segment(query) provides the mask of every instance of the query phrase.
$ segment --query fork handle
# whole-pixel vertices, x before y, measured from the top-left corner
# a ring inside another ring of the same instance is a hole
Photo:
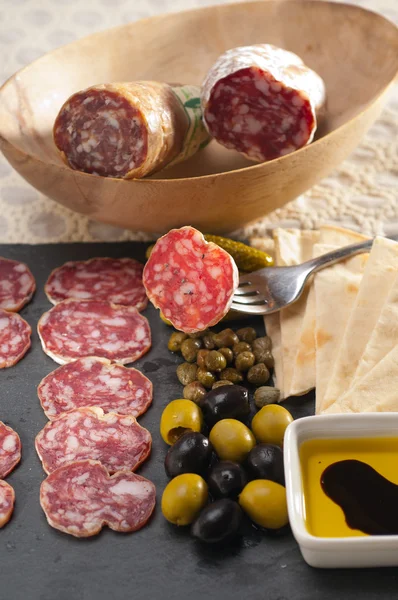
[[[305,262],[303,266],[308,267],[308,276],[324,268],[340,261],[344,258],[356,255],[364,252],[372,247],[374,241],[374,237],[364,242],[340,248]]]

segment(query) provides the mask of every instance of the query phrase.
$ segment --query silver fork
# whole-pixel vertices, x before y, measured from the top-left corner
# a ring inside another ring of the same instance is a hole
[[[374,240],[370,239],[362,243],[344,247],[298,265],[286,267],[267,267],[251,273],[240,276],[239,281],[239,286],[234,294],[231,309],[241,312],[256,315],[264,315],[276,312],[298,300],[301,295],[308,280],[312,274],[343,259],[363,252],[371,247]]]

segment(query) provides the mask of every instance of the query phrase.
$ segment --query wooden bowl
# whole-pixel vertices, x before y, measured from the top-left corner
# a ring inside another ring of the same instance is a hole
[[[386,91],[398,71],[398,29],[390,22],[375,13],[350,5],[307,0],[268,0],[210,7],[180,13],[154,17],[95,34],[49,53],[11,77],[0,90],[0,147],[10,163],[33,186],[59,203],[99,221],[136,230],[157,233],[189,223],[205,231],[224,232],[236,229],[283,205],[305,191],[335,168],[354,148],[380,112]],[[201,83],[206,72],[218,56],[228,48],[262,42],[271,43],[295,52],[324,78],[328,94],[327,118],[314,143],[285,157],[261,164],[254,164],[214,142],[187,162],[143,180],[126,181],[80,173],[65,166],[58,155],[52,139],[52,127],[56,114],[67,97],[77,90],[102,82],[154,79],[171,82]]]

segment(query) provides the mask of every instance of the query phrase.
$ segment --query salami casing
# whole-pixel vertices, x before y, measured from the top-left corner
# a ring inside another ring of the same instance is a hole
[[[156,500],[156,489],[152,482],[138,475],[131,473],[117,473],[110,477],[104,466],[96,461],[87,460],[72,463],[56,470],[42,482],[40,492],[40,503],[50,525],[59,530],[77,537],[88,537],[98,534],[104,525],[117,532],[133,532],[143,527],[149,519],[154,509]]]
[[[18,435],[11,427],[7,426],[2,422],[0,420],[0,479],[5,478],[15,467],[20,462],[21,456],[21,442]]]
[[[75,461],[89,459],[100,461],[111,474],[117,471],[135,471],[139,466],[150,454],[152,441],[149,431],[139,425],[134,417],[130,415],[120,415],[112,412],[105,414],[100,407],[86,407],[71,411],[48,423],[36,437],[36,450],[46,473],[50,473],[62,466]]]
[[[232,302],[233,294],[238,285],[238,270],[234,261],[228,253],[212,242],[206,242],[202,234],[194,228],[188,226],[178,229],[174,229],[159,239],[153,249],[144,269],[143,280],[149,299],[177,329],[189,333],[200,331],[219,322],[228,311]]]
[[[32,297],[36,287],[35,280],[30,270],[24,263],[0,257],[0,308],[8,311],[15,312],[19,311],[23,306],[29,302]]]
[[[151,345],[151,334],[148,321],[133,307],[113,304],[104,301],[88,300],[71,300],[63,301],[44,314],[39,321],[38,330],[44,352],[59,364],[64,364],[85,356],[95,356],[107,358],[111,361],[123,364],[134,362],[149,350]]]
[[[9,484],[4,481],[0,481],[0,528],[7,524],[11,517],[14,509],[15,497],[15,493],[13,489]]]
[[[321,78],[304,64],[300,57],[293,53],[268,44],[259,44],[251,46],[240,47],[229,50],[219,57],[208,73],[203,83],[201,98],[204,121],[211,135],[221,144],[227,148],[236,150],[254,161],[262,162],[283,156],[311,142],[317,127],[317,117],[325,102],[325,87]]]
[[[54,305],[66,299],[93,299],[107,301],[116,304],[133,306],[141,311],[147,307],[147,299],[142,280],[143,265],[134,259],[128,258],[115,259],[111,258],[94,258],[87,261],[71,261],[54,270],[45,284],[45,291],[48,298]]]
[[[26,321],[17,314],[0,309],[0,369],[10,367],[16,364],[26,353],[30,347],[31,343],[31,327]]]
[[[153,387],[151,381],[135,368],[127,368],[121,365],[113,364],[107,359],[95,357],[85,357],[64,365],[60,367],[45,377],[38,386],[38,395],[44,411],[48,419],[52,420],[64,413],[71,410],[88,406],[98,406],[106,412],[116,412],[123,415],[130,415],[137,417],[145,412],[152,402],[152,391]]]
[[[122,178],[140,178],[190,157],[211,139],[202,122],[200,103],[200,88],[195,86],[174,86],[152,81],[98,85],[79,92],[70,97],[62,107],[54,124],[54,141],[67,164],[74,169],[103,176]]]

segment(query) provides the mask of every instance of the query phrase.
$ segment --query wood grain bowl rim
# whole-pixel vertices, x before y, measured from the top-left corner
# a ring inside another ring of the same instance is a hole
[[[133,182],[143,184],[176,185],[191,181],[206,181],[218,178],[225,178],[235,173],[259,170],[270,165],[282,165],[293,156],[306,151],[310,147],[315,146],[327,139],[331,139],[348,127],[356,120],[365,114],[387,91],[391,87],[398,75],[398,55],[397,57],[397,69],[390,81],[376,94],[368,105],[346,122],[311,143],[284,156],[266,162],[250,165],[229,171],[196,176],[165,179],[160,178],[126,179],[107,177],[105,179],[119,183],[123,182],[129,184]],[[111,31],[117,31],[139,22],[144,23],[150,21],[159,20],[174,14],[192,14],[210,11],[215,8],[251,6],[262,4],[269,1],[278,3],[278,0],[253,0],[249,2],[231,2],[224,4],[218,4],[180,11],[170,12],[155,15],[92,33],[67,44],[62,45],[44,54],[10,76],[0,87],[0,96],[5,88],[18,76],[40,61],[45,57],[65,49],[85,40],[93,40]],[[331,7],[344,7],[348,10],[371,14],[375,18],[386,23],[396,29],[398,40],[398,26],[382,15],[372,10],[359,6],[343,2],[335,2],[331,0],[279,0],[284,3],[320,4],[320,2]],[[52,163],[44,160],[17,147],[4,137],[0,131],[0,142],[13,148],[18,152],[45,166],[51,164],[61,171],[71,175],[71,171],[87,178],[91,178],[99,176],[72,169],[65,164]]]

